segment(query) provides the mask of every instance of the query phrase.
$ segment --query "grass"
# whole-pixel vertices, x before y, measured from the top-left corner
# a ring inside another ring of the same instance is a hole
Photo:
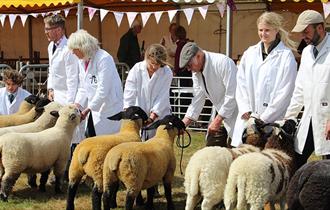
[[[0,210],[57,210],[66,208],[66,184],[63,189],[64,193],[60,195],[55,195],[53,186],[47,185],[47,193],[42,193],[35,189],[32,189],[27,186],[27,179],[25,174],[22,174],[16,183],[12,192],[9,197],[8,202],[0,202]],[[180,172],[180,165],[181,149],[180,149],[174,145],[176,157],[177,157],[177,165],[173,187],[173,191],[172,193],[175,206],[179,210],[184,209],[186,197],[183,186],[184,176]],[[182,161],[182,168],[183,172],[192,154],[205,145],[204,138],[204,133],[196,132],[190,132],[192,135],[192,140],[191,144],[188,148],[184,149]],[[85,185],[80,185],[75,201],[76,210],[91,210],[91,189]],[[164,210],[166,209],[166,202],[162,185],[159,185],[159,190],[162,197],[154,199],[155,209]],[[121,189],[118,193],[117,200],[118,207],[117,210],[123,210],[125,199],[125,189]],[[142,210],[144,208],[135,208],[138,210]],[[145,197],[145,190],[142,195]],[[185,140],[187,140],[187,135],[185,135]]]

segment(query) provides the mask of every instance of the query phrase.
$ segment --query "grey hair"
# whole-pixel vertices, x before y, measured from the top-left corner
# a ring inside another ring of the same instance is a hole
[[[290,39],[288,31],[286,31],[283,27],[284,18],[280,15],[274,12],[264,12],[257,20],[257,25],[259,25],[259,23],[265,23],[265,24],[278,30],[279,31],[280,39],[284,44],[286,46],[295,51],[296,51],[297,47],[297,43]]]
[[[71,34],[69,38],[67,43],[68,47],[70,50],[77,49],[81,51],[84,55],[84,60],[90,59],[90,58],[94,57],[95,53],[100,49],[98,40],[87,32],[86,30],[81,29]]]
[[[57,26],[62,28],[63,30],[65,27],[65,19],[62,15],[58,14],[53,14],[44,18],[44,22],[45,24],[49,24],[49,26],[54,26],[58,27]]]

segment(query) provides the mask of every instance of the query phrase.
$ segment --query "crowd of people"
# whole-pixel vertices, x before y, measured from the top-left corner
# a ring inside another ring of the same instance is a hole
[[[194,96],[182,120],[186,126],[197,120],[203,108],[206,98],[209,98],[216,112],[208,126],[207,136],[213,136],[225,132],[231,139],[231,146],[238,147],[242,142],[242,134],[248,120],[253,117],[267,123],[291,119],[296,119],[304,106],[304,111],[295,136],[295,148],[300,166],[305,163],[313,151],[326,158],[330,157],[330,53],[330,38],[325,29],[325,20],[321,14],[312,10],[307,10],[300,14],[292,32],[300,34],[307,45],[302,52],[299,70],[293,52],[299,47],[288,36],[289,32],[283,28],[284,17],[274,12],[264,12],[256,22],[260,41],[246,50],[240,60],[240,64],[236,65],[232,59],[225,55],[204,50],[187,37],[185,28],[175,23],[170,24],[169,34],[164,36],[159,43],[152,44],[142,53],[137,36],[142,30],[142,24],[136,20],[120,40],[120,44],[117,55],[119,61],[128,64],[130,69],[124,88],[121,82],[112,56],[100,47],[97,39],[84,30],[79,30],[71,34],[67,40],[65,33],[65,20],[59,13],[44,18],[46,36],[50,42],[48,48],[49,59],[48,98],[61,104],[75,104],[81,111],[83,121],[74,136],[73,147],[87,136],[91,136],[114,133],[119,130],[120,122],[111,121],[106,118],[130,106],[140,106],[149,116],[149,124],[171,113],[170,98],[170,86],[174,75],[192,77],[191,84],[194,88]],[[21,88],[22,78],[16,71],[4,73],[5,88],[0,89],[1,101],[0,114],[9,114],[17,110],[19,104],[29,93]],[[150,138],[155,134],[154,130],[142,133],[144,141]]]

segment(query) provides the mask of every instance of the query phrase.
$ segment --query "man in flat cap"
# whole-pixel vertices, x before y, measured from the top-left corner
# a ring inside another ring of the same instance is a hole
[[[325,31],[324,20],[323,16],[318,12],[311,10],[307,10],[299,15],[297,22],[292,32],[300,33],[308,46],[302,51],[301,62],[296,80],[295,87],[291,101],[286,114],[285,119],[296,119],[300,111],[304,106],[304,111],[300,122],[298,128],[295,139],[295,148],[298,166],[304,165],[314,150],[316,155],[322,155],[329,159],[330,157],[330,74],[330,41],[329,34]]]
[[[236,82],[236,78],[237,68],[234,62],[228,57],[222,54],[205,51],[198,47],[196,43],[192,42],[189,42],[184,45],[180,54],[179,67],[182,68],[186,67],[188,71],[192,71],[192,75],[194,90],[194,97],[187,111],[183,120],[183,121],[187,127],[192,121],[196,121],[198,118],[205,102],[206,97],[208,97],[212,103],[217,113],[217,114],[208,126],[208,132],[207,136],[227,136],[227,132],[231,137],[237,114],[237,105],[235,100]],[[216,145],[227,146],[227,139],[220,138],[220,142],[211,143],[218,140],[207,140],[207,146]]]

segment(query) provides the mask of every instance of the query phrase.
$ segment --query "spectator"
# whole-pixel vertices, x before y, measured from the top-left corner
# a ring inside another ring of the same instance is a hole
[[[306,10],[299,15],[297,22],[292,32],[300,33],[307,45],[302,52],[301,61],[298,73],[292,98],[285,116],[286,119],[296,119],[300,111],[304,106],[304,111],[295,136],[295,148],[298,167],[306,163],[313,151],[318,155],[323,155],[326,159],[330,159],[330,82],[330,42],[329,33],[326,32],[324,23],[325,23],[323,16],[319,13],[313,10]]]
[[[232,146],[236,147],[242,143],[242,135],[245,128],[246,121],[252,116],[258,118],[267,123],[273,122],[277,120],[282,120],[284,116],[290,101],[294,87],[294,84],[297,72],[297,64],[291,49],[296,49],[295,43],[288,38],[288,32],[283,29],[283,18],[279,14],[272,12],[264,12],[257,20],[258,33],[260,40],[257,44],[248,48],[243,54],[238,69],[237,78],[236,99],[239,111],[236,121],[232,143]]]
[[[177,44],[176,46],[177,37],[175,33],[175,32],[177,28],[177,24],[175,23],[171,23],[169,27],[169,34],[162,37],[161,41],[160,43],[166,48],[168,57],[168,63],[172,65],[170,66],[173,67],[174,65],[174,61],[176,50]]]
[[[111,116],[123,110],[123,96],[122,85],[113,59],[111,55],[99,47],[97,39],[84,30],[79,30],[71,35],[68,40],[68,47],[80,60],[80,66],[79,79],[80,81],[77,96],[75,102],[78,107],[82,110],[82,120],[89,114],[88,124],[88,128],[91,133],[90,136],[95,135],[110,134],[118,132],[120,128],[120,122],[108,120],[107,117]],[[87,106],[84,105],[86,101]]]
[[[27,96],[32,95],[27,91],[25,90],[20,87],[23,81],[24,77],[24,76],[19,73],[18,71],[9,69],[8,70],[4,70],[3,74],[3,78],[5,85],[5,87],[0,88],[0,98],[1,102],[0,109],[0,115],[5,115],[12,114],[18,111],[19,107],[21,103]]]
[[[180,56],[179,68],[186,68],[194,73],[192,75],[194,90],[194,97],[183,120],[183,121],[187,127],[192,121],[196,121],[198,118],[205,102],[206,97],[209,98],[217,112],[217,114],[208,126],[208,136],[214,136],[221,133],[225,135],[226,131],[231,136],[237,113],[237,108],[235,99],[236,77],[237,68],[234,62],[228,57],[222,54],[205,51],[199,48],[195,42],[188,42],[183,47]],[[218,145],[227,145],[227,139],[224,137]]]
[[[138,63],[130,70],[126,81],[124,93],[124,108],[132,106],[139,106],[147,113],[149,113],[149,123],[151,123],[157,119],[162,119],[165,115],[171,114],[171,110],[169,96],[170,87],[173,76],[171,69],[167,65],[167,53],[165,48],[159,44],[152,44],[147,48],[144,61]],[[155,130],[151,130],[147,131],[144,131],[143,139],[147,140],[155,135]]]
[[[137,36],[140,33],[142,29],[142,25],[140,21],[136,20],[134,20],[131,27],[120,39],[120,44],[118,49],[117,56],[119,62],[122,62],[126,63],[131,69],[138,61],[139,63],[142,59],[140,48]]]

